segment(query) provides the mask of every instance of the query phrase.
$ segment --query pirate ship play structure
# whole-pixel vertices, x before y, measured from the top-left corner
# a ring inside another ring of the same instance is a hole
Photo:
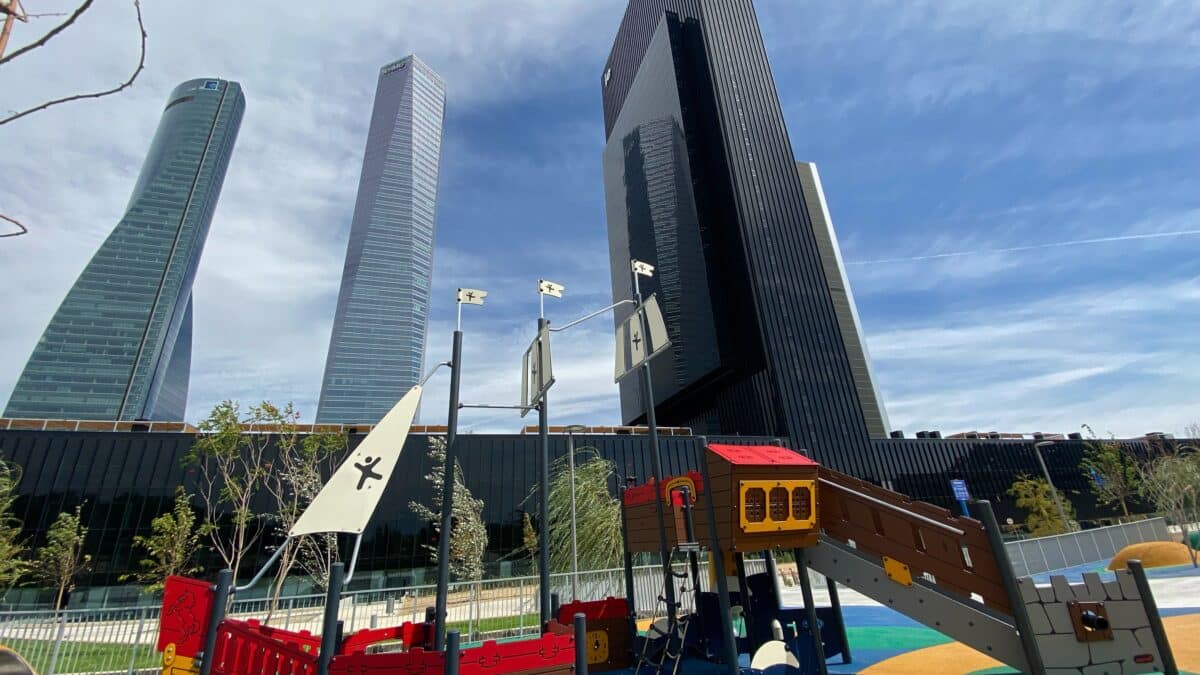
[[[820,466],[800,452],[779,446],[726,445],[697,439],[693,471],[674,477],[662,476],[652,407],[647,412],[654,477],[621,490],[626,597],[570,603],[552,614],[548,568],[548,537],[540,537],[540,635],[533,639],[460,648],[457,631],[445,631],[450,536],[440,537],[438,595],[424,622],[339,635],[337,611],[344,582],[352,576],[358,551],[357,542],[348,572],[337,562],[330,575],[321,637],[224,617],[229,596],[257,583],[274,558],[247,584],[236,588],[226,569],[214,583],[174,577],[166,581],[158,642],[165,673],[213,675],[305,674],[470,675],[584,673],[588,671],[768,673],[825,672],[828,657],[850,658],[836,593],[842,584],[1025,673],[1177,672],[1144,572],[1134,560],[1110,582],[1088,573],[1078,585],[1055,576],[1049,589],[1015,577],[988,501],[975,503],[977,518],[964,517]],[[393,471],[422,393],[418,384],[395,406],[341,465],[289,533],[289,538],[324,532],[362,534]],[[524,363],[522,401],[519,406],[482,405],[538,411],[542,447],[539,510],[545,524],[549,458],[546,395],[552,383],[549,324],[543,317]],[[654,297],[642,303],[639,291],[633,316],[618,328],[617,378],[644,368],[668,344]],[[450,392],[441,531],[450,531],[456,425],[459,403],[462,331],[454,332]],[[633,556],[657,552],[662,563],[662,593],[653,598],[634,598]],[[795,557],[803,600],[802,607],[783,606],[774,559],[783,552]],[[807,570],[818,570],[829,582],[830,606],[816,607]],[[746,555],[763,554],[768,572],[748,575]],[[485,292],[460,288],[458,304],[482,304]],[[552,295],[562,287],[542,281],[538,292]],[[634,260],[634,278],[654,268]],[[644,631],[639,629],[640,614],[650,614]]]

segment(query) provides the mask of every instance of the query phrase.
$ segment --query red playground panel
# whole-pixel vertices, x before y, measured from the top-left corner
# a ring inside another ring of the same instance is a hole
[[[226,619],[219,624],[212,670],[213,675],[310,675],[315,673],[320,639],[306,632],[296,633],[264,626],[254,619],[246,622]]]
[[[537,639],[503,643],[488,641],[478,647],[461,650],[459,675],[552,675],[573,673],[574,663],[574,640],[572,635],[548,633]],[[337,656],[332,660],[330,675],[440,675],[445,672],[445,654],[441,652],[427,652],[420,649],[402,653],[367,654],[359,652]]]
[[[178,576],[169,576],[165,583],[161,613],[160,630],[157,643],[157,651],[164,652],[168,644],[174,644],[176,655],[191,658],[203,649],[203,642],[212,610],[213,596],[212,583]]]

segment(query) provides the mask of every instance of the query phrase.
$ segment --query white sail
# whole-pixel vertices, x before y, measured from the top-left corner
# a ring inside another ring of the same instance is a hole
[[[340,466],[288,533],[290,537],[327,532],[340,532],[361,534],[367,525],[390,479],[407,437],[421,397],[422,389],[416,385],[401,399]]]

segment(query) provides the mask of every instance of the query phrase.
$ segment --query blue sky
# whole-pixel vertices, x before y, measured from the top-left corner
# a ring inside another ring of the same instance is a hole
[[[806,3],[759,0],[757,6],[796,157],[818,164],[892,425],[907,430],[1074,431],[1083,423],[1122,435],[1157,430],[1176,432],[1199,418],[1200,234],[1140,237],[1200,229],[1200,10],[1192,2],[904,2]],[[186,78],[217,75],[242,82],[249,106],[195,287],[197,325],[188,418],[195,421],[220,398],[294,400],[310,419],[315,410],[378,66],[414,51],[445,77],[449,88],[437,237],[430,361],[447,357],[455,286],[487,288],[489,306],[468,309],[464,398],[505,402],[517,399],[519,357],[534,332],[539,275],[566,284],[568,297],[547,306],[550,318],[561,323],[610,300],[600,156],[604,144],[598,79],[625,3],[584,0],[377,2],[247,4],[227,18],[205,3],[154,3],[144,7],[150,39],[147,69],[133,90],[120,96],[67,106],[0,128],[0,209],[27,222],[31,235],[0,241],[1,397],[10,391],[40,332],[87,260],[121,215],[168,92]],[[89,11],[76,30],[0,70],[5,109],[123,78],[137,57],[131,5],[115,1]],[[597,320],[555,342],[554,423],[617,423],[610,322]],[[471,431],[514,431],[521,422],[509,414],[471,413],[462,422]],[[440,422],[446,382],[441,377],[430,387],[423,421]],[[1002,249],[1114,237],[1135,238],[1006,252]],[[33,28],[19,26],[13,44],[25,42]],[[47,0],[45,12],[71,3]]]

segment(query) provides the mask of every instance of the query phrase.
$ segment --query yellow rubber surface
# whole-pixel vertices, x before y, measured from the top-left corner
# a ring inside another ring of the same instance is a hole
[[[1004,665],[960,643],[956,642],[922,649],[897,656],[862,670],[863,675],[927,675],[931,673],[961,675]],[[1200,673],[1200,641],[1195,638],[1200,635],[1200,613],[1181,616],[1168,617],[1163,620],[1177,665],[1182,670]]]
[[[1191,564],[1191,559],[1188,547],[1178,542],[1155,541],[1135,544],[1127,546],[1120,551],[1113,558],[1108,566],[1108,570],[1116,570],[1127,569],[1127,560],[1140,559],[1145,568],[1164,567],[1169,566]]]

